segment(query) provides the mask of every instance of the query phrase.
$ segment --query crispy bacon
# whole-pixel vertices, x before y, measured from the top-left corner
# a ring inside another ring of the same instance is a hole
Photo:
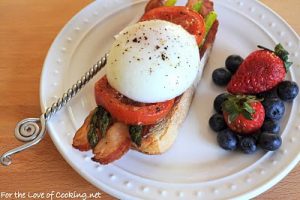
[[[213,45],[215,39],[219,24],[218,20],[216,20],[213,25],[211,29],[207,35],[204,43],[201,49],[200,50],[200,56],[202,59],[202,57],[207,49]]]
[[[188,6],[186,7],[193,8],[194,5],[200,1],[204,2],[203,3],[200,11],[200,14],[204,17],[210,12],[214,10],[213,7],[214,5],[212,1],[210,0],[188,0],[187,4],[185,5]]]
[[[162,6],[165,4],[166,0],[150,0],[147,4],[145,8],[145,13],[152,9]]]
[[[128,126],[123,123],[117,122],[116,122],[109,128],[104,138],[100,140],[100,141],[93,150],[93,153],[96,155],[91,159],[102,164],[107,164],[112,162],[120,158],[129,150],[131,145],[131,141],[129,133]]]
[[[89,143],[87,135],[89,130],[90,123],[95,110],[93,110],[88,116],[85,120],[83,125],[78,129],[73,139],[73,142],[72,146],[77,149],[81,151],[87,151],[91,149],[91,147]]]

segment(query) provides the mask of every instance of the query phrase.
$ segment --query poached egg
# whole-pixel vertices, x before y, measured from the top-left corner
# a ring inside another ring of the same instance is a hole
[[[118,34],[110,50],[106,68],[106,73],[109,84],[120,93],[135,101],[146,103],[153,103],[166,101],[180,95],[188,89],[193,83],[199,71],[200,59],[198,46],[195,37],[189,33],[179,25],[165,21],[159,20],[151,20],[136,23],[127,27]]]

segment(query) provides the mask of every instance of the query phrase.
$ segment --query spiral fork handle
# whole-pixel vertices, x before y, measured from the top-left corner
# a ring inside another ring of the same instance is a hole
[[[11,165],[12,161],[11,156],[17,153],[27,149],[37,144],[44,138],[46,131],[46,124],[49,119],[58,111],[68,103],[87,83],[105,66],[107,61],[108,53],[106,53],[103,57],[86,72],[76,83],[63,94],[61,98],[60,98],[49,107],[46,110],[39,118],[28,118],[23,120],[18,123],[15,129],[15,135],[17,139],[26,143],[7,152],[3,154],[0,158],[0,163],[5,166]]]
[[[36,125],[39,123],[41,124],[41,128],[39,128],[38,132],[33,140],[26,143],[3,154],[0,159],[1,164],[5,166],[6,166],[10,165],[12,161],[11,156],[17,153],[37,144],[42,140],[45,135],[46,131],[46,121],[43,115],[39,118],[35,119],[34,123],[32,118],[25,119],[21,121],[22,123],[20,126],[20,128],[22,128],[30,123],[30,124],[35,123]],[[19,126],[18,124],[17,127]]]

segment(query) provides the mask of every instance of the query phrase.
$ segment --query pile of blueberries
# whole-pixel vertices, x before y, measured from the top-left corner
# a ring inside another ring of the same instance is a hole
[[[214,101],[214,108],[216,112],[209,120],[209,124],[212,130],[218,133],[217,138],[219,146],[226,150],[234,150],[238,149],[247,154],[254,153],[258,148],[258,146],[263,149],[269,151],[277,150],[281,145],[282,141],[280,134],[280,121],[284,115],[285,111],[285,106],[284,101],[290,103],[297,96],[299,89],[296,83],[291,81],[283,81],[275,88],[269,91],[257,95],[257,99],[262,99],[262,104],[265,110],[265,119],[260,131],[256,133],[245,135],[235,133],[228,128],[222,113],[222,104],[227,98],[228,93],[223,93],[217,96]],[[226,68],[219,68],[215,70],[212,75],[213,82],[217,85],[222,86],[226,86],[235,72],[243,61],[243,58],[238,55],[230,55],[226,60],[225,64]]]

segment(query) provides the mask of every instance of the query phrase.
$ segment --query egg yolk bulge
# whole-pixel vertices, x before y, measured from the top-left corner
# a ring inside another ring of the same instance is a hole
[[[191,86],[195,79],[199,70],[200,60],[198,46],[194,36],[189,33],[180,26],[166,21],[158,20],[150,20],[141,22],[128,26],[118,34],[111,48],[108,59],[106,68],[107,78],[110,85],[119,92],[132,100],[145,103],[152,103],[161,102],[172,99],[181,94]]]

